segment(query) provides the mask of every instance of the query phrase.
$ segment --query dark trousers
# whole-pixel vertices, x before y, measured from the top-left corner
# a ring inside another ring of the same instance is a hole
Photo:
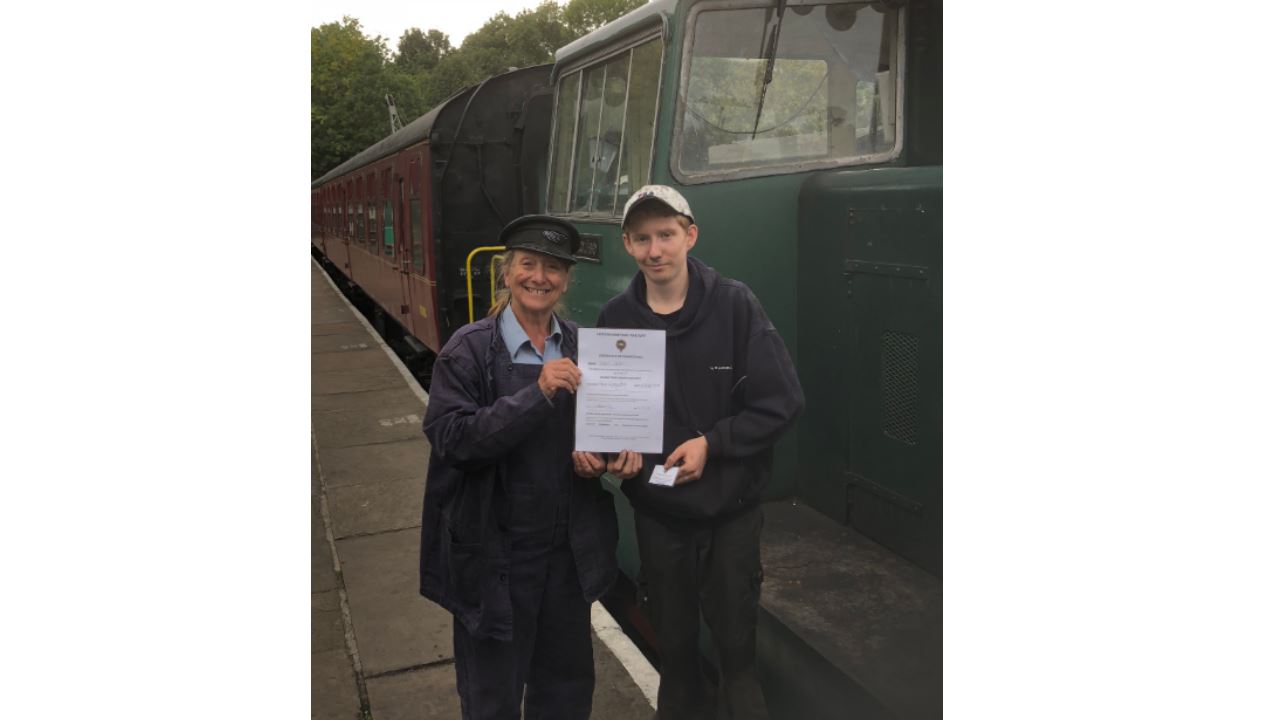
[[[757,615],[761,585],[760,539],[764,514],[758,507],[726,520],[694,522],[655,518],[636,511],[635,522],[644,592],[652,611],[662,665],[658,701],[659,717],[665,720],[690,720],[698,718],[725,720],[763,719],[768,717],[755,668]],[[721,678],[713,701],[705,685],[699,662],[699,611],[709,626]]]
[[[513,540],[509,576],[513,613],[513,641],[473,638],[458,621],[454,620],[454,648],[457,686],[464,720],[514,720],[519,718],[522,699],[527,720],[587,720],[591,713],[594,678],[589,604],[585,601],[569,546],[564,541],[550,546],[544,539],[535,541]]]

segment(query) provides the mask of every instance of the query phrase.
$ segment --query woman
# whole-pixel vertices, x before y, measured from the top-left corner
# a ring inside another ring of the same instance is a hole
[[[431,445],[422,531],[421,593],[453,613],[455,668],[464,719],[519,718],[523,697],[526,718],[589,718],[594,680],[589,605],[603,594],[615,578],[617,529],[612,497],[596,480],[575,476],[572,463],[574,411],[573,395],[581,376],[576,364],[577,326],[553,312],[567,288],[579,238],[574,226],[556,218],[532,215],[519,218],[504,228],[499,239],[508,249],[502,274],[507,289],[488,317],[457,330],[435,362],[424,429]]]

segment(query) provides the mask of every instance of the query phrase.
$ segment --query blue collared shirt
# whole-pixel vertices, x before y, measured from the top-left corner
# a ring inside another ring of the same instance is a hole
[[[540,355],[515,317],[512,307],[508,304],[499,315],[499,329],[505,345],[514,363],[539,365],[563,357],[561,350],[561,327],[553,314],[551,334],[545,338],[544,352]]]

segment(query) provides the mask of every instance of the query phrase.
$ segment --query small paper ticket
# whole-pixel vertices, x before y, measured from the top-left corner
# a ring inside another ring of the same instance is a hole
[[[653,467],[653,472],[649,480],[651,484],[666,486],[674,486],[679,470],[679,466],[673,466],[669,468],[665,468],[659,464]]]

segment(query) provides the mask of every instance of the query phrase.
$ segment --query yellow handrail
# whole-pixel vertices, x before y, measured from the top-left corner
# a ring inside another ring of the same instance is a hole
[[[491,290],[490,307],[496,304],[496,267],[501,255],[499,254],[494,254],[490,260],[490,286]]]
[[[465,267],[467,286],[469,322],[475,322],[472,274],[471,270],[473,257],[482,252],[502,252],[506,251],[506,246],[482,246],[474,249],[467,255]],[[490,262],[491,298],[491,307],[495,299],[495,266],[496,256]]]

